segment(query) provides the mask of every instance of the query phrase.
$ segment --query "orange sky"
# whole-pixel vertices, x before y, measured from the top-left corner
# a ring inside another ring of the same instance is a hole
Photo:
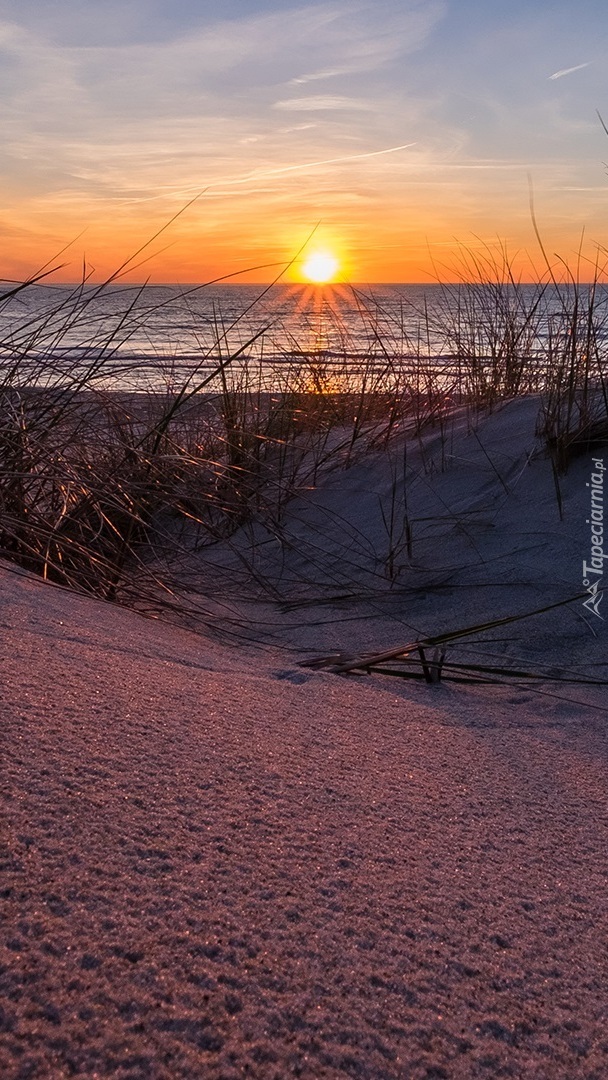
[[[8,1],[0,18],[0,53],[12,76],[0,90],[4,108],[0,274],[21,280],[46,263],[59,266],[57,280],[78,280],[84,266],[99,280],[147,245],[131,265],[130,279],[190,283],[243,272],[241,281],[267,281],[283,270],[288,281],[302,278],[299,262],[284,270],[309,237],[307,251],[330,250],[340,260],[342,278],[353,282],[452,280],[462,273],[462,249],[482,253],[505,246],[525,279],[544,268],[531,222],[529,183],[546,250],[573,262],[584,230],[588,258],[604,241],[608,184],[604,162],[608,141],[595,111],[604,104],[604,49],[597,35],[598,1],[581,0],[578,6],[541,0],[534,8],[520,0],[501,13],[479,0],[428,0],[283,4],[253,0],[227,4],[221,19],[214,5],[177,0],[168,12],[155,2],[124,5],[104,0],[94,7],[81,0],[56,0],[48,11],[32,0]]]
[[[500,258],[505,249],[525,280],[544,270],[544,260],[533,232],[526,175],[511,183],[507,200],[504,177],[485,176],[484,200],[475,205],[468,176],[468,191],[458,190],[460,201],[444,199],[429,205],[427,184],[409,182],[407,198],[390,197],[390,180],[383,176],[376,179],[380,190],[361,199],[343,190],[317,208],[318,186],[309,175],[304,183],[291,180],[288,190],[283,179],[280,192],[257,193],[254,199],[241,191],[229,197],[204,193],[196,203],[188,205],[171,197],[137,205],[111,203],[32,207],[24,200],[12,216],[15,240],[4,253],[3,272],[6,277],[21,279],[48,262],[57,267],[56,280],[73,281],[81,276],[84,263],[96,280],[112,273],[130,259],[129,279],[188,283],[234,274],[237,281],[269,281],[281,273],[286,281],[302,280],[302,261],[317,251],[329,251],[339,261],[341,280],[362,282],[419,281],[460,278],[464,264],[476,253],[480,260]],[[574,260],[584,231],[586,258],[593,260],[598,247],[593,238],[602,236],[601,211],[586,201],[586,222],[574,198],[556,200],[542,188],[535,195],[536,212],[546,252]],[[501,219],[508,229],[498,229]]]

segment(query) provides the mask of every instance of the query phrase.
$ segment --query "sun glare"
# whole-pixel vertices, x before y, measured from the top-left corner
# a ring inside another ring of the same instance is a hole
[[[332,255],[326,252],[316,252],[307,258],[302,267],[302,274],[310,281],[317,284],[323,284],[328,283],[334,279],[339,268],[338,260]]]

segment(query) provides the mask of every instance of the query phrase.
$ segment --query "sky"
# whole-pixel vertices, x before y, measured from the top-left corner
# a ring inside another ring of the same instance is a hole
[[[525,279],[543,267],[531,207],[548,256],[575,262],[583,234],[584,261],[607,243],[608,139],[597,112],[608,122],[608,11],[604,0],[323,0],[313,3],[270,0],[43,0],[0,0],[0,276],[20,280],[46,265],[59,266],[58,280],[78,280],[84,268],[99,279],[131,259],[131,279],[192,283],[232,274],[234,281],[268,281],[283,270],[287,278],[298,278],[302,244],[308,254],[326,250],[340,260],[342,279],[355,282],[454,280],[469,263],[499,258],[506,249]]]

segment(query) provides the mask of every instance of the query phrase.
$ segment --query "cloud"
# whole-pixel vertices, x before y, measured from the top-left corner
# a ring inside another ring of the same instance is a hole
[[[320,111],[333,110],[356,109],[367,110],[371,107],[369,103],[351,98],[337,95],[315,95],[305,97],[282,100],[274,103],[273,108],[294,111]]]
[[[262,201],[317,201],[321,212],[368,194],[372,202],[391,192],[396,206],[407,206],[415,183],[420,187],[420,206],[438,186],[449,185],[440,209],[447,217],[471,189],[474,193],[466,212],[474,215],[483,183],[517,187],[521,171],[550,159],[556,176],[565,179],[558,162],[567,146],[579,164],[568,177],[571,184],[589,185],[584,170],[602,155],[585,100],[589,79],[600,80],[601,65],[595,63],[591,75],[568,84],[569,95],[557,94],[542,79],[556,55],[595,55],[587,40],[544,38],[545,23],[530,40],[519,25],[510,37],[486,34],[489,25],[441,20],[447,6],[440,0],[324,0],[311,4],[273,1],[274,10],[260,10],[268,0],[228,0],[215,17],[211,0],[180,0],[178,24],[162,0],[105,0],[94,6],[79,0],[48,0],[39,20],[40,0],[0,0],[0,161],[5,180],[7,216],[24,197],[35,210],[56,204],[71,208],[79,226],[115,207],[149,203],[164,200],[159,213],[200,190],[207,191],[210,222],[221,218],[221,197],[246,192],[248,213]],[[102,32],[106,12],[124,10],[116,28]],[[553,73],[552,81],[590,66],[592,61]],[[73,12],[86,9],[87,17],[71,30]],[[396,151],[415,142],[417,148],[399,155]],[[1,20],[10,9],[13,21]]]
[[[592,60],[566,69],[561,69],[549,76],[549,80],[556,80],[588,67],[592,64]]]
[[[342,151],[367,152],[370,146],[404,143],[410,136],[416,101],[394,108],[392,63],[400,76],[400,59],[421,47],[444,9],[439,0],[406,0],[396,6],[392,0],[336,0],[252,14],[229,19],[202,17],[203,6],[194,6],[190,32],[143,40],[126,33],[120,43],[97,33],[93,19],[72,35],[69,31],[74,5],[53,0],[54,19],[36,23],[34,0],[27,0],[23,8],[5,2],[0,11],[14,10],[13,22],[0,20],[0,163],[7,176],[23,177],[22,186],[33,197],[79,190],[87,199],[151,197],[167,189],[218,184],[224,177],[291,167],[296,162],[338,157]],[[285,95],[282,89],[341,75],[355,81],[342,94]],[[315,122],[285,125],[286,116],[307,117]],[[135,8],[143,18],[145,6],[135,0],[130,17],[135,23]]]
[[[290,85],[302,85],[316,81],[320,81],[337,77],[349,73],[349,69],[345,67],[305,74],[290,80]]]

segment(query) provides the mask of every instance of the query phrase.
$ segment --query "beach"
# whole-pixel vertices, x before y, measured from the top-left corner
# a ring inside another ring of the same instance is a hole
[[[376,674],[343,676],[302,665],[314,655],[388,648],[415,638],[535,609],[581,594],[581,567],[587,551],[587,487],[599,449],[578,456],[561,480],[561,518],[549,462],[534,435],[535,408],[524,399],[474,423],[464,414],[444,439],[431,430],[409,488],[414,546],[391,582],[385,559],[370,558],[385,528],[377,504],[394,484],[386,453],[334,471],[286,509],[279,546],[259,543],[258,578],[284,583],[281,605],[245,592],[234,576],[250,532],[201,553],[191,576],[215,570],[223,592],[213,597],[218,625],[153,618],[42,581],[7,563],[2,565],[2,680],[3,838],[0,1074],[8,1080],[95,1077],[213,1080],[358,1077],[381,1080],[523,1076],[540,1080],[601,1080],[608,1063],[606,922],[607,766],[605,624],[576,601],[449,649],[455,662],[522,665],[543,678],[468,679],[435,683]],[[567,675],[587,683],[555,683]]]
[[[442,0],[226,0],[222,3],[6,0],[0,7],[3,187],[0,290],[0,1080],[608,1080],[608,260],[606,210],[605,6],[594,0],[504,4]]]

